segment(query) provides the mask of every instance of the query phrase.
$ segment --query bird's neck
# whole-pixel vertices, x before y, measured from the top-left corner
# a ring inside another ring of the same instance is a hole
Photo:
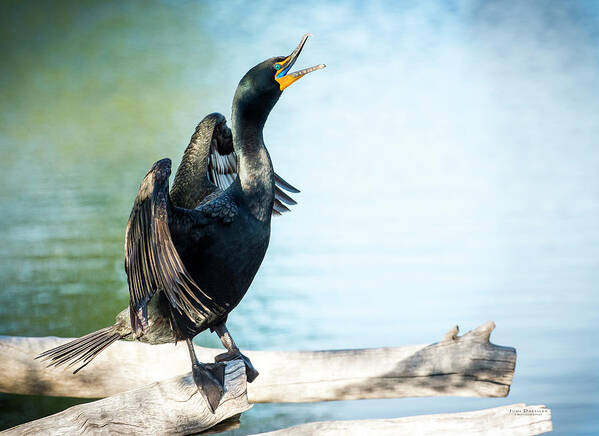
[[[175,176],[170,194],[172,203],[175,206],[191,209],[197,207],[204,198],[207,195],[214,189],[207,177],[207,168],[210,150],[210,143],[212,136],[214,126],[211,125],[199,124],[188,146],[185,151],[180,165]]]
[[[261,221],[269,221],[271,216],[274,197],[274,174],[271,160],[263,140],[263,129],[265,121],[248,116],[234,107],[232,119],[233,133],[233,145],[238,158],[238,172],[243,195],[250,212]]]

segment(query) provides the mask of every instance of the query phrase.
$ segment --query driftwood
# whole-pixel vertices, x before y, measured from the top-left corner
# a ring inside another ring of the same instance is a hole
[[[523,404],[505,406],[477,411],[448,414],[425,415],[391,419],[316,422],[299,425],[276,431],[264,433],[255,436],[304,436],[309,435],[340,436],[373,434],[380,435],[428,435],[432,436],[494,435],[519,436],[536,435],[552,431],[551,411],[543,406],[527,406]]]
[[[247,403],[245,367],[240,359],[227,364],[225,372],[225,394],[213,415],[205,400],[198,391],[191,375],[153,383],[148,386],[118,394],[104,399],[71,407],[59,413],[11,428],[2,434],[8,435],[47,434],[60,435],[89,434],[191,434],[206,430],[225,420],[237,417],[252,406]]]
[[[489,322],[459,337],[457,327],[450,330],[440,342],[431,345],[351,350],[286,352],[244,351],[261,374],[253,383],[246,385],[249,403],[272,402],[299,402],[377,398],[440,396],[506,397],[513,378],[516,359],[515,348],[492,345],[488,339],[495,326],[493,322]],[[33,359],[38,353],[71,340],[52,337],[38,338],[0,337],[0,392],[88,398],[99,398],[109,396],[188,373],[190,369],[189,359],[185,344],[150,345],[134,342],[119,341],[112,345],[84,370],[75,375],[61,368],[46,368],[42,362]],[[198,359],[209,363],[223,350],[196,347]]]
[[[499,397],[507,395],[513,378],[516,356],[514,348],[497,346],[488,341],[495,324],[490,322],[459,337],[457,327],[450,330],[440,342],[429,345],[390,348],[305,352],[245,352],[262,374],[253,384],[246,384],[245,369],[240,360],[227,363],[226,393],[213,416],[204,399],[197,391],[189,370],[186,346],[154,345],[121,341],[114,344],[86,369],[76,376],[61,368],[48,369],[33,357],[46,349],[59,345],[69,339],[0,337],[0,392],[80,397],[109,397],[102,400],[75,406],[57,414],[9,429],[5,434],[61,434],[88,433],[189,434],[234,424],[242,412],[250,407],[248,402],[290,402],[446,395]],[[309,434],[447,434],[480,433],[531,435],[551,430],[551,413],[541,406],[527,407],[520,404],[481,411],[380,420],[323,422],[306,424],[283,430],[284,434],[298,435]],[[201,361],[211,361],[221,350],[196,347]],[[266,434],[282,434],[278,431]]]

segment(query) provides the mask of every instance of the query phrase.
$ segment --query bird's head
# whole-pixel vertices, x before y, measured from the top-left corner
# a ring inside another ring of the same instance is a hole
[[[246,73],[239,83],[234,100],[234,109],[242,110],[244,118],[260,118],[264,121],[284,90],[300,78],[311,72],[325,68],[325,64],[322,64],[292,72],[289,71],[298,58],[310,34],[305,34],[298,45],[289,56],[281,56],[268,59],[255,66]]]
[[[270,72],[272,75],[274,69],[274,80],[278,86],[279,90],[282,91],[300,78],[311,72],[325,68],[325,64],[321,64],[293,72],[289,72],[299,56],[308,38],[312,34],[305,34],[298,45],[290,55],[286,57],[278,57],[269,59],[272,63]]]

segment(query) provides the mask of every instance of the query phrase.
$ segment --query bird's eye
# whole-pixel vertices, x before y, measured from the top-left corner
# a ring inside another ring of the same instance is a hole
[[[280,70],[281,69],[281,65],[279,64],[275,64],[274,67],[276,70]]]

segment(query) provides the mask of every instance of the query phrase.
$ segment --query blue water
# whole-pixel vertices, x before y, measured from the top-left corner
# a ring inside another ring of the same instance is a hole
[[[3,61],[0,65],[0,181],[0,334],[77,336],[109,324],[129,300],[121,261],[124,227],[140,180],[154,161],[169,156],[177,163],[197,122],[208,112],[221,111],[228,117],[235,85],[248,68],[268,57],[288,54],[304,32],[314,32],[297,67],[326,63],[327,69],[312,74],[287,89],[268,121],[264,135],[277,171],[302,191],[292,213],[274,220],[270,250],[249,293],[230,318],[230,329],[241,347],[256,349],[309,349],[390,346],[435,342],[456,322],[464,332],[492,319],[498,324],[491,341],[518,349],[518,362],[510,396],[502,399],[440,398],[259,405],[244,414],[237,435],[269,430],[314,420],[374,418],[472,410],[521,402],[550,406],[557,434],[594,434],[599,426],[599,350],[594,328],[599,320],[599,151],[596,145],[599,138],[599,18],[596,3],[498,2],[264,2],[256,4],[163,1],[151,3],[2,3],[0,34]],[[0,395],[0,419],[3,428],[59,411],[76,400]],[[197,342],[218,347],[218,339],[205,332]]]

